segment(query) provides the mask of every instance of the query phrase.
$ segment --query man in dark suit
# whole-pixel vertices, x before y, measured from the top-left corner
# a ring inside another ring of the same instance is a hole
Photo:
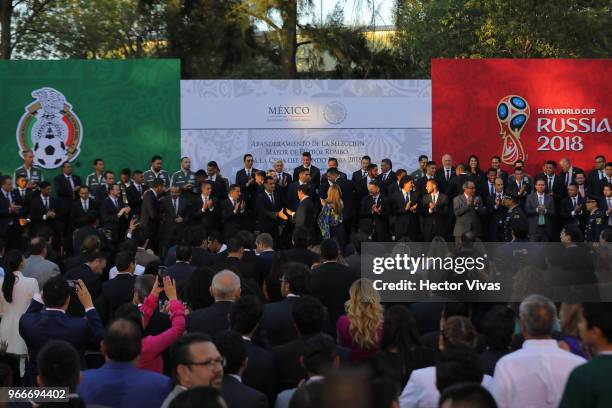
[[[76,198],[81,183],[80,177],[72,174],[72,166],[70,162],[65,162],[62,166],[62,173],[54,178],[54,188],[58,198],[58,203],[60,207],[60,214],[63,216],[68,216],[72,203]]]
[[[176,263],[173,265],[168,267],[166,271],[167,275],[171,277],[176,283],[176,284],[180,294],[184,286],[196,269],[190,263],[192,255],[192,250],[191,246],[184,244],[178,244],[176,250]]]
[[[504,237],[503,226],[507,211],[507,208],[503,205],[504,187],[504,183],[502,177],[496,177],[495,182],[495,189],[493,195],[489,194],[485,205],[487,211],[487,218],[486,223],[487,227],[485,232],[487,241],[494,242],[504,242]]]
[[[94,198],[99,205],[107,198],[113,185],[115,185],[115,177],[114,172],[110,171],[105,171],[104,176],[103,183],[97,186],[95,191],[93,191],[94,194]]]
[[[418,208],[419,198],[417,194],[414,190],[414,179],[410,176],[404,176],[400,181],[400,190],[391,196],[390,200],[392,215],[390,225],[392,225],[394,239],[398,240],[404,237],[408,237],[411,241],[415,241],[419,230],[417,211]]]
[[[352,173],[351,180],[352,185],[353,183],[353,189],[355,197],[354,196],[353,201],[360,202],[360,197],[366,194],[361,191],[362,185],[362,180],[368,176],[368,167],[371,163],[371,157],[366,155],[362,157],[360,162],[361,168]],[[367,183],[366,186],[367,189]]]
[[[387,240],[388,224],[388,204],[383,198],[380,193],[380,187],[376,181],[372,181],[368,186],[369,195],[362,198],[359,213],[360,218],[359,225],[359,231],[363,232],[376,241],[383,242]]]
[[[233,271],[226,270],[217,273],[213,278],[210,290],[215,301],[212,305],[202,309],[195,310],[187,316],[186,330],[191,333],[195,332],[208,334],[213,337],[218,333],[229,328],[229,321],[228,316],[232,302],[240,297],[241,289],[241,285],[240,278]]]
[[[128,168],[123,168],[120,173],[120,182],[118,183],[120,187],[122,200],[128,205],[132,208],[132,214],[136,215],[136,216],[140,214],[142,201],[143,186],[139,184],[137,189],[136,185],[130,178],[132,174],[131,170]],[[138,171],[135,171],[134,174],[136,175]]]
[[[381,191],[382,195],[385,196],[387,195],[387,191],[390,186],[397,181],[396,175],[392,168],[392,163],[391,159],[386,158],[381,161],[381,168],[380,166],[381,173],[377,177]]]
[[[170,187],[170,196],[164,196],[159,200],[162,220],[159,230],[159,252],[160,258],[164,259],[168,248],[178,241],[178,238],[182,236],[186,227],[189,207],[187,200],[184,195],[181,195],[181,190],[178,185]]]
[[[563,199],[560,204],[559,214],[560,214],[563,226],[570,224],[579,225],[579,226],[583,224],[582,220],[585,208],[585,200],[578,195],[578,188],[576,184],[572,183],[567,187],[568,196]]]
[[[19,241],[13,239],[15,232],[19,232],[19,223],[18,219],[21,208],[17,203],[17,198],[12,187],[12,180],[10,176],[1,176],[0,181],[0,238],[9,243],[12,241]],[[7,240],[8,237],[12,238]]]
[[[339,250],[338,245],[335,240],[327,239],[322,241],[320,246],[321,252],[322,263],[316,267],[312,269],[309,287],[309,293],[320,300],[327,307],[329,314],[329,322],[328,333],[335,333],[335,323],[344,312],[344,304],[349,298],[349,289],[352,284],[358,277],[349,267],[338,262]]]
[[[289,342],[297,337],[297,333],[294,324],[291,312],[295,300],[306,293],[310,276],[310,271],[304,264],[297,262],[288,262],[283,267],[284,272],[281,279],[281,293],[284,299],[281,301],[266,304],[262,321],[262,326],[265,331],[272,347]]]
[[[578,188],[578,195],[580,196],[585,200],[591,197],[597,198],[601,198],[601,196],[598,196],[595,192],[591,191],[589,186],[586,183],[586,177],[584,173],[580,172],[576,172],[575,177],[575,181]]]
[[[213,232],[207,236],[206,230],[200,227],[196,226],[188,229],[190,238],[189,241],[192,247],[192,252],[190,264],[196,267],[210,266],[216,263],[220,259],[219,255],[208,250],[208,239],[216,237],[221,240],[221,234],[218,232]],[[166,259],[166,265],[170,265],[169,260],[170,252]]]
[[[310,176],[310,183],[314,188],[313,192],[316,192],[319,188],[321,181],[321,175],[320,170],[316,166],[312,165],[312,158],[310,152],[302,152],[302,162],[303,164],[295,168],[293,174],[293,178],[294,180],[298,179],[298,176],[301,169],[305,169],[309,170]]]
[[[321,177],[321,184],[322,184],[327,181],[327,172],[332,168],[337,170],[340,177],[346,179],[344,180],[348,180],[347,177],[346,173],[343,172],[338,169],[339,164],[337,159],[333,157],[329,157],[328,160],[327,165],[327,169],[326,173],[322,174]]]
[[[56,220],[59,213],[57,201],[54,197],[51,197],[52,188],[49,182],[41,182],[39,185],[41,194],[33,198],[30,207],[31,230],[36,235],[36,231],[42,228],[48,228],[56,234]]]
[[[320,258],[318,254],[309,250],[308,248],[309,240],[308,242],[309,237],[308,230],[302,227],[296,227],[292,234],[292,241],[293,247],[284,251],[284,256],[288,259],[297,262],[301,262],[310,268],[314,263],[319,261]]]
[[[221,208],[220,203],[228,198],[226,193],[224,196],[217,197],[213,196],[213,189],[212,184],[208,181],[201,183],[200,193],[201,194],[192,199],[190,211],[190,223],[201,227],[208,231],[218,231],[220,228],[220,218]]]
[[[221,176],[219,167],[216,161],[209,161],[207,164],[207,171],[208,181],[211,185],[212,189],[212,195],[217,198],[223,198],[227,197],[229,184],[227,179],[226,179]]]
[[[569,159],[563,158],[559,161],[559,165],[561,169],[560,177],[563,183],[566,188],[572,183],[576,182],[576,173],[585,173],[581,168],[573,167]]]
[[[102,227],[110,231],[113,243],[119,242],[124,235],[128,222],[128,218],[131,213],[131,209],[129,206],[125,206],[124,202],[120,199],[120,187],[117,185],[113,185],[107,198],[103,200],[100,206],[100,217]]]
[[[235,183],[240,187],[240,191],[243,199],[246,203],[246,208],[247,212],[252,209],[254,202],[255,195],[257,191],[256,175],[259,170],[253,167],[254,160],[252,154],[246,154],[243,156],[244,168],[236,172]],[[232,188],[230,185],[230,195]]]
[[[97,349],[104,335],[104,326],[94,306],[90,295],[84,282],[76,281],[74,288],[71,288],[65,278],[61,276],[54,276],[47,281],[42,289],[42,299],[44,304],[34,300],[19,322],[19,334],[24,340],[28,348],[28,359],[26,365],[26,371],[23,386],[36,386],[38,351],[50,340],[65,340],[74,346],[80,354],[82,364],[84,364],[84,350],[89,349]],[[70,302],[71,296],[75,293],[85,310],[86,318],[68,316],[65,312]]]
[[[128,195],[128,199],[129,205],[134,209],[134,213],[137,217],[141,214],[142,200],[144,193],[148,188],[144,181],[144,176],[142,170],[136,170],[132,172],[132,182],[131,186],[127,191]]]
[[[363,200],[363,198],[369,196],[369,192],[368,185],[373,181],[377,181],[378,175],[378,166],[374,163],[370,163],[367,167],[367,175],[359,180],[356,185],[355,190],[355,201],[358,206],[360,206]]]
[[[603,188],[603,197],[601,201],[599,207],[604,215],[605,221],[605,225],[612,229],[612,184],[606,184]]]
[[[221,214],[224,236],[226,239],[234,235],[239,231],[245,228],[248,222],[248,215],[246,211],[247,205],[245,198],[241,193],[240,185],[234,184],[230,186],[229,196],[221,202]]]
[[[404,169],[400,168],[395,172],[396,180],[396,181],[388,185],[386,189],[386,195],[388,196],[392,196],[401,190],[400,184],[400,180],[405,176],[408,175],[407,171]],[[416,181],[413,177],[413,186]]]
[[[524,206],[524,201],[526,196],[532,192],[533,188],[528,176],[523,173],[522,167],[515,167],[513,175],[509,179],[506,188],[506,194],[510,196],[516,196],[521,204],[521,206]]]
[[[536,179],[535,184],[535,191],[527,196],[525,203],[525,212],[528,218],[530,240],[537,242],[550,242],[553,238],[553,220],[556,215],[556,210],[554,200],[552,196],[546,194],[546,181],[543,179]]]
[[[245,372],[250,364],[244,342],[240,334],[234,331],[228,330],[218,334],[215,339],[215,344],[220,353],[225,359],[224,375],[221,387],[221,395],[229,408],[237,407],[244,408],[269,408],[269,401],[263,393],[247,385],[243,384],[243,377]]]
[[[538,173],[535,178],[537,179],[541,179],[545,181],[545,190],[546,194],[551,195],[555,203],[555,204],[559,204],[560,200],[565,197],[567,193],[566,188],[561,177],[556,175],[556,161],[550,160],[545,162],[542,173]]]
[[[509,177],[507,172],[501,169],[501,158],[496,155],[491,157],[491,168],[495,169],[497,174],[496,173],[496,177],[500,177],[504,183],[504,187],[507,183]]]
[[[256,198],[255,207],[257,216],[256,223],[256,231],[268,233],[276,240],[279,235],[279,229],[281,220],[279,213],[282,209],[282,203],[280,195],[275,191],[276,185],[274,178],[270,176],[266,176],[264,180],[264,191],[259,192]]]
[[[434,161],[429,161],[426,166],[425,175],[417,180],[415,183],[415,189],[420,198],[427,194],[426,185],[429,180],[435,180],[436,169],[437,165]]]
[[[453,199],[453,210],[456,220],[453,234],[456,242],[461,242],[462,235],[466,232],[471,232],[477,237],[482,237],[483,233],[482,224],[480,217],[486,215],[486,209],[481,197],[475,194],[475,183],[469,179],[463,186],[463,193]]]
[[[89,187],[83,185],[79,187],[78,196],[78,200],[72,203],[70,213],[71,229],[72,231],[85,225],[88,218],[92,216],[99,217],[99,210],[94,200],[90,198],[90,194]],[[75,252],[79,250],[78,248],[74,248]]]
[[[476,193],[481,196],[485,204],[490,201],[489,198],[496,196],[495,181],[497,177],[497,173],[495,169],[491,168],[486,171],[486,178],[480,186],[476,186],[477,190]]]
[[[305,228],[309,235],[309,242],[317,242],[319,237],[315,228],[315,207],[312,200],[309,196],[310,188],[306,183],[298,187],[298,195],[299,203],[295,211],[292,211],[286,208],[286,212],[291,216],[291,220],[295,225],[296,228]]]
[[[227,256],[211,266],[212,269],[216,271],[221,271],[227,269],[240,274],[242,279],[250,279],[259,284],[262,284],[264,277],[260,270],[259,270],[249,263],[245,262],[244,258],[245,250],[244,240],[238,236],[233,236],[227,240]]]
[[[100,252],[95,252],[88,254],[87,261],[67,271],[64,277],[70,281],[81,280],[86,286],[88,291],[94,300],[101,294],[101,277],[106,267],[107,260],[105,255]],[[84,317],[85,311],[78,299],[72,298],[66,312],[69,316],[80,317]]]
[[[462,194],[463,190],[463,184],[470,178],[466,172],[464,164],[460,163],[455,167],[455,176],[450,179],[446,184],[446,190],[443,190],[452,204],[454,198]]]
[[[157,177],[152,183],[152,187],[143,194],[143,199],[140,217],[140,227],[146,230],[150,239],[149,247],[155,251],[157,251],[159,243],[158,238],[159,227],[162,220],[162,215],[160,201],[163,195],[165,187],[165,183],[163,179]]]
[[[101,292],[101,296],[96,299],[96,306],[100,313],[101,318],[105,322],[109,322],[113,317],[116,309],[123,304],[132,302],[133,297],[135,277],[134,274],[135,266],[134,253],[129,251],[120,251],[115,257],[115,265],[118,271],[116,277],[103,283]]]
[[[606,172],[605,174],[606,159],[604,155],[599,155],[595,157],[595,165],[593,170],[589,172],[586,183],[590,191],[597,196],[602,197],[602,192],[603,182],[606,181]]]
[[[438,190],[445,193],[448,195],[448,190],[450,182],[456,177],[456,171],[452,164],[452,158],[450,154],[444,154],[442,157],[442,167],[436,170],[435,179],[438,184]],[[452,200],[453,196],[448,198]],[[460,190],[459,191],[457,194],[459,194]]]
[[[293,179],[291,175],[284,171],[284,165],[283,161],[279,159],[274,162],[274,169],[275,173],[274,178],[277,186],[276,191],[280,196],[283,201],[284,208],[287,204],[286,203],[287,192],[288,186],[292,183]]]
[[[423,238],[425,242],[431,242],[435,236],[445,237],[448,230],[447,218],[449,203],[447,196],[439,192],[436,180],[428,180],[426,184],[426,194],[421,197],[420,213],[422,218],[422,226]]]
[[[298,188],[302,185],[306,184],[309,188],[309,195],[314,191],[311,187],[310,180],[310,171],[307,169],[302,169],[297,174],[298,178],[293,182],[287,186],[285,201],[284,202],[287,208],[293,211],[296,210],[299,203],[298,192]]]

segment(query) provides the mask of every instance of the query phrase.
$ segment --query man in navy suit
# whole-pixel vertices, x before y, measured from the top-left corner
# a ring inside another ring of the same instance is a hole
[[[612,184],[606,184],[603,188],[603,197],[600,203],[600,208],[604,216],[605,224],[610,228],[612,228]]]
[[[256,230],[261,232],[268,233],[276,240],[279,234],[280,220],[278,213],[282,210],[282,201],[280,195],[275,191],[276,185],[274,178],[270,176],[266,176],[264,180],[264,190],[258,193],[256,198],[255,207],[257,216],[256,223]]]
[[[131,211],[130,207],[125,205],[123,201],[120,197],[120,187],[117,185],[112,185],[108,197],[102,201],[100,208],[100,214],[102,227],[111,231],[112,241],[116,244],[124,234],[125,229],[127,225],[127,220]]]
[[[142,340],[141,329],[131,321],[124,319],[117,319],[109,325],[102,343],[102,349],[106,362],[101,368],[84,371],[77,392],[87,405],[98,405],[118,408],[122,407],[139,408],[159,407],[171,391],[171,382],[168,377],[148,370],[136,369],[134,362],[140,353]]]
[[[184,244],[179,244],[176,249],[176,263],[173,265],[167,268],[167,274],[175,281],[178,288],[182,289],[183,285],[188,281],[195,269],[190,263],[192,255],[192,250],[191,246]]]
[[[62,234],[66,234],[66,229],[68,225],[68,220],[70,213],[72,203],[76,198],[81,182],[80,178],[72,173],[72,166],[70,162],[65,162],[62,166],[62,173],[54,178],[54,188],[58,198],[59,214],[63,226]]]
[[[17,197],[13,190],[12,184],[12,180],[10,176],[2,176],[0,183],[0,236],[5,242],[10,243],[18,240],[7,240],[8,237],[13,237],[15,232],[19,232],[18,216],[22,208],[17,203]]]
[[[37,363],[37,354],[48,340],[64,340],[70,343],[79,351],[84,369],[84,350],[89,349],[98,349],[100,342],[104,335],[104,328],[101,320],[93,304],[91,297],[84,282],[80,280],[75,282],[74,288],[70,287],[67,280],[61,276],[56,276],[49,279],[44,285],[42,298],[44,305],[35,299],[19,321],[19,334],[24,340],[28,348],[28,359],[24,381],[25,386],[36,386]],[[66,313],[71,296],[74,292],[85,309],[85,319],[78,317],[69,317]]]
[[[313,188],[313,192],[318,190],[321,182],[321,175],[320,170],[316,166],[312,165],[312,158],[310,152],[302,152],[302,158],[303,164],[295,168],[293,174],[293,179],[297,181],[299,173],[303,169],[308,170],[310,175],[310,183]]]
[[[56,219],[58,215],[58,207],[57,200],[53,197],[51,197],[52,188],[49,182],[44,181],[40,183],[40,195],[33,198],[30,207],[31,230],[35,235],[37,231],[46,227],[50,229],[55,233],[56,229]]]
[[[304,184],[299,186],[297,191],[299,202],[295,211],[287,209],[286,212],[292,217],[291,219],[295,225],[296,228],[305,228],[309,234],[309,242],[317,242],[320,236],[315,229],[315,221],[316,213],[314,205],[309,195],[311,190],[308,185]]]
[[[114,315],[115,311],[119,306],[132,301],[135,281],[134,270],[135,272],[135,260],[134,253],[128,250],[124,250],[117,253],[115,257],[115,265],[118,271],[117,275],[114,278],[107,281],[102,284],[101,295],[95,301],[101,317],[104,322],[109,322]]]

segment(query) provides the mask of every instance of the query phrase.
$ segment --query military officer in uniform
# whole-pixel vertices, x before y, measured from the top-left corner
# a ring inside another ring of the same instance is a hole
[[[104,160],[98,158],[93,161],[94,172],[89,174],[86,178],[86,184],[89,188],[89,191],[96,191],[100,185],[104,185]]]
[[[151,168],[143,173],[144,178],[144,182],[147,188],[152,188],[153,182],[157,179],[161,179],[164,183],[164,189],[167,190],[170,186],[170,178],[167,172],[161,168],[163,163],[160,155],[154,155],[151,160]]]
[[[34,156],[32,150],[28,149],[22,152],[23,161],[23,165],[15,170],[13,180],[13,184],[16,185],[16,181],[18,177],[23,176],[25,177],[28,183],[26,188],[33,189],[38,189],[39,184],[45,180],[43,176],[42,171],[39,167],[33,165],[34,160]]]
[[[503,198],[504,205],[509,209],[504,220],[503,226],[504,240],[508,242],[512,241],[512,230],[514,226],[519,224],[523,225],[527,225],[527,219],[525,214],[520,207],[519,202],[519,198],[514,195],[505,195]]]
[[[190,170],[191,163],[190,158],[184,156],[181,160],[181,169],[173,174],[171,178],[170,187],[178,186],[183,192],[188,192],[192,191],[195,184],[195,173]]]
[[[592,198],[588,198],[586,202],[586,207],[589,214],[585,228],[585,242],[599,242],[601,231],[606,227],[604,222],[605,218],[603,213],[598,207],[598,201]]]

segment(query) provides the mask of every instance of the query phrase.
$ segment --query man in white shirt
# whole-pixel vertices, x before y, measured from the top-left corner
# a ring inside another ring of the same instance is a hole
[[[553,326],[557,315],[556,307],[549,299],[540,295],[530,295],[521,303],[519,311],[521,332],[525,340],[521,349],[502,357],[497,363],[494,374],[494,388],[493,393],[498,404],[499,408],[533,408],[557,407],[569,375],[575,367],[585,362],[584,358],[565,351],[559,347],[556,340],[552,339]]]

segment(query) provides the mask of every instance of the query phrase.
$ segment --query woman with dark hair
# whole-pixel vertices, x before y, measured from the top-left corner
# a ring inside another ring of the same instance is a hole
[[[430,348],[421,345],[420,338],[415,317],[409,309],[402,305],[395,305],[385,311],[383,325],[380,358],[387,362],[389,367],[393,367],[396,374],[396,379],[403,389],[413,370],[430,366],[435,365],[435,352]]]
[[[8,344],[6,352],[12,354],[20,356],[24,358],[27,354],[27,347],[23,339],[19,334],[19,322],[20,318],[27,310],[34,296],[39,294],[39,289],[37,279],[22,276],[22,271],[24,260],[21,252],[14,250],[10,250],[3,258],[5,265],[5,274],[2,282],[0,298],[0,313],[2,316],[0,323],[0,341]]]
[[[484,316],[481,330],[485,340],[486,348],[480,355],[480,360],[485,374],[493,376],[495,366],[498,360],[505,355],[511,352],[511,347],[515,326],[516,314],[512,309],[504,305],[494,305]]]
[[[476,184],[477,188],[480,188],[481,184],[485,180],[485,176],[484,172],[480,169],[478,156],[474,155],[470,155],[468,159],[468,169],[467,173],[471,180]]]
[[[213,304],[214,303],[214,299],[210,293],[210,289],[215,272],[211,269],[207,267],[196,268],[184,286],[181,297],[186,304],[190,311],[193,311],[204,308]]]

